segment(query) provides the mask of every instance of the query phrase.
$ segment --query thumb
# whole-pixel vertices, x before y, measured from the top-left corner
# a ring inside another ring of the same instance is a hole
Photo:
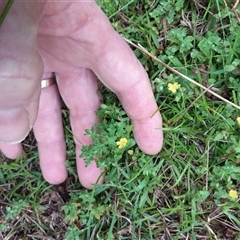
[[[43,71],[43,63],[41,58],[37,51],[37,42],[36,38],[37,26],[37,21],[31,13],[32,19],[26,14],[21,17],[22,11],[26,11],[23,5],[19,4],[14,4],[10,10],[0,29],[0,142],[11,143],[21,142],[26,136],[30,130],[36,119],[38,107],[38,103],[40,94],[40,81]]]
[[[0,58],[1,56],[0,65],[0,141],[3,142],[10,143],[20,142],[24,139],[32,127],[36,119],[41,86],[40,85],[40,80],[42,75],[43,67],[42,59],[37,52],[27,48],[21,56],[21,51],[12,52],[7,56],[0,43]],[[0,41],[1,43],[1,36]]]

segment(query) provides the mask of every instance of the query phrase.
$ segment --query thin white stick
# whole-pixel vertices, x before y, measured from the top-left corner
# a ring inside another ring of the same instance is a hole
[[[225,102],[240,110],[240,106],[237,105],[219,95],[211,90],[204,86],[192,79],[178,71],[168,65],[156,57],[154,56],[139,44],[137,45],[132,42],[129,40],[125,38],[123,39],[128,43],[141,51],[150,57],[154,60],[158,62],[162,65],[168,69],[172,72],[182,77],[192,83],[205,90],[205,91],[210,93],[219,99],[220,99]]]

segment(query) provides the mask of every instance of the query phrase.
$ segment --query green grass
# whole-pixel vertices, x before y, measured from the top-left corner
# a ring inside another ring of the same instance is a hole
[[[147,239],[240,239],[240,202],[228,196],[228,191],[232,189],[240,192],[240,143],[239,139],[240,127],[236,119],[240,114],[239,110],[212,96],[193,84],[171,72],[138,50],[133,49],[147,71],[151,80],[157,102],[163,116],[164,142],[163,150],[155,156],[147,156],[138,149],[133,139],[130,122],[113,94],[103,87],[104,103],[98,113],[104,120],[98,126],[98,132],[89,129],[88,133],[94,140],[94,145],[83,149],[83,154],[88,161],[99,152],[99,166],[106,167],[105,183],[96,187],[93,191],[84,190],[79,183],[75,172],[74,151],[73,142],[67,117],[69,112],[63,109],[67,146],[69,177],[67,184],[70,197],[67,201],[61,194],[61,188],[55,189],[44,182],[39,172],[37,148],[26,146],[26,155],[13,162],[2,157],[0,168],[0,228],[5,239],[22,239],[27,236],[31,239],[39,239],[39,235],[54,239]],[[98,2],[109,17],[115,29],[132,42],[140,44],[150,52],[170,66],[207,87],[212,86],[212,90],[236,104],[240,104],[240,30],[236,15],[230,7],[231,2],[213,0],[196,3],[192,1],[177,0],[165,1],[138,1],[117,0],[110,2]],[[132,140],[120,151],[115,144],[122,136]],[[170,93],[167,84],[177,82],[182,86],[176,93]],[[237,7],[235,13],[240,14]]]

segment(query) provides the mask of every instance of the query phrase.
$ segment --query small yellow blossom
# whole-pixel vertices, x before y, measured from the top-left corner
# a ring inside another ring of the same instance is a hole
[[[125,138],[121,138],[119,142],[118,140],[116,143],[118,146],[118,148],[122,148],[126,146],[128,140]]]
[[[237,121],[240,126],[240,117],[237,117]]]
[[[238,194],[236,190],[230,190],[228,194],[231,198],[236,199],[238,198]]]
[[[134,151],[130,149],[129,151],[128,149],[128,154],[131,155],[135,154],[134,153]]]
[[[176,81],[175,83],[171,84],[173,83],[169,83],[168,86],[168,90],[172,92],[172,93],[176,93],[177,89],[178,89],[182,86],[178,83]]]

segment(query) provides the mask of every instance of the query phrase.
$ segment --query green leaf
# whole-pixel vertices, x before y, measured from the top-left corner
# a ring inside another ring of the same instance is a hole
[[[231,65],[226,65],[225,67],[224,65],[224,70],[227,72],[232,72],[235,68],[235,66]]]

